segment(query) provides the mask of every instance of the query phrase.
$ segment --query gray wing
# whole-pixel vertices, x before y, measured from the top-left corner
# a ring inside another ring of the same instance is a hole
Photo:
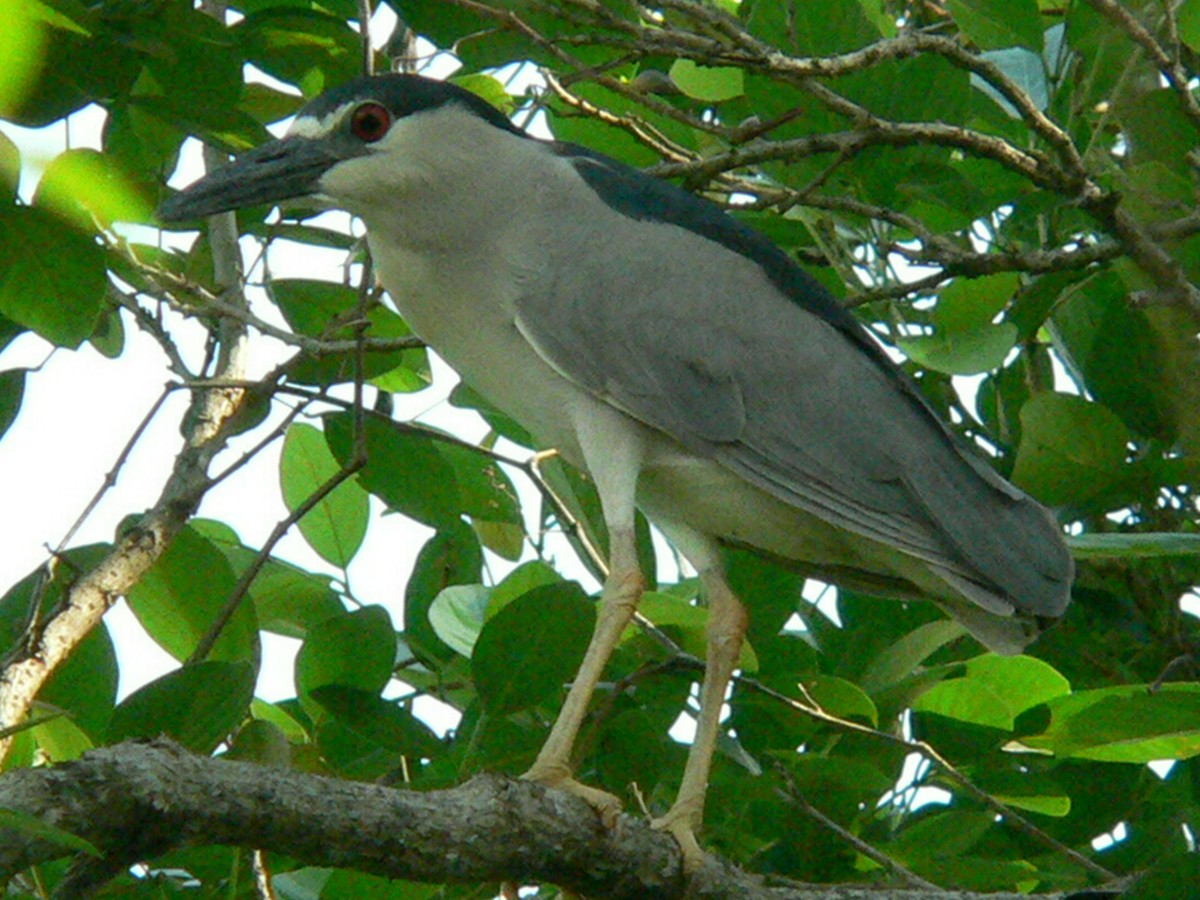
[[[578,211],[576,232],[554,238],[565,256],[544,270],[555,275],[531,285],[517,303],[518,326],[544,358],[568,378],[702,455],[717,460],[767,492],[842,527],[897,548],[924,561],[961,592],[993,613],[1058,616],[1066,605],[1071,563],[1048,513],[959,448],[895,370],[841,321],[787,294],[766,266],[727,243],[660,219],[631,219],[609,203]],[[583,241],[591,250],[572,254]]]

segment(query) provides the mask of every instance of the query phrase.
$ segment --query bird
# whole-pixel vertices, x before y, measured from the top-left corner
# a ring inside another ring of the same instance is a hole
[[[675,802],[651,825],[676,837],[686,871],[695,871],[705,859],[698,838],[723,699],[746,633],[748,612],[729,584],[722,557],[727,547],[753,549],[824,580],[888,597],[932,600],[991,651],[1017,654],[1068,607],[1074,565],[1053,513],[1007,481],[950,430],[870,332],[782,249],[711,201],[582,146],[533,137],[481,97],[449,82],[399,73],[363,77],[332,89],[303,106],[284,136],[249,151],[161,203],[159,220],[174,224],[240,208],[299,200],[348,211],[362,221],[378,279],[410,327],[483,397],[592,477],[609,534],[609,560],[591,641],[546,742],[525,777],[581,795],[610,823],[621,805],[614,795],[574,779],[571,755],[592,694],[646,586],[635,549],[635,511],[641,509],[695,569],[708,608],[706,665],[695,732]]]

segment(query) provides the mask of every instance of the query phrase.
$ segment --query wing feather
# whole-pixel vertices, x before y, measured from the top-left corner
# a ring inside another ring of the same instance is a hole
[[[790,296],[775,257],[770,267],[730,243],[659,218],[639,220],[600,200],[580,181],[582,194],[562,199],[550,220],[575,222],[573,233],[557,235],[559,247],[588,242],[607,249],[552,261],[516,302],[517,326],[538,352],[566,377],[703,456],[718,461],[772,495],[850,531],[867,536],[924,561],[953,588],[985,608],[1055,616],[1065,607],[1072,566],[1056,526],[1045,510],[958,447],[911,385],[861,331],[852,334],[843,318],[823,314],[829,298],[809,304]],[[810,279],[798,280],[805,290],[815,290]]]

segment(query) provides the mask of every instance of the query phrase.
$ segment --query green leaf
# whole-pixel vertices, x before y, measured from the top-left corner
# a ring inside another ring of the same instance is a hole
[[[963,677],[944,680],[933,685],[913,703],[912,709],[920,712],[933,713],[971,724],[1011,731],[1018,715],[1028,709],[1070,692],[1069,682],[1048,664],[1027,656],[1002,657],[990,653],[968,661]]]
[[[459,520],[464,513],[481,520],[522,523],[520,507],[513,484],[496,461],[483,452],[442,439],[437,431],[393,423],[370,417],[363,423],[368,462],[357,476],[361,485],[391,507],[417,520],[441,528]],[[336,458],[344,464],[351,456],[353,419],[349,414],[339,413],[325,417],[325,436]]]
[[[334,617],[312,630],[298,652],[295,667],[295,676],[298,695],[305,709],[311,715],[322,709],[311,694],[319,688],[330,685],[338,685],[378,694],[389,680],[395,662],[396,638],[389,615],[383,607],[373,606]]]
[[[361,546],[366,533],[369,515],[369,498],[354,480],[347,478],[307,513],[298,523],[300,531],[310,545],[324,560],[345,569]],[[304,423],[294,423],[286,434],[281,455],[280,472],[281,485],[286,506],[293,512],[342,468],[330,451],[321,430]]]
[[[1038,6],[1036,0],[947,0],[947,9],[967,37],[982,49],[994,49],[1015,46],[1022,46],[1041,53],[1043,41],[1043,31]]]
[[[405,636],[421,659],[447,658],[455,651],[438,637],[431,622],[431,607],[442,590],[452,585],[475,584],[481,580],[483,560],[479,541],[474,531],[462,522],[455,522],[441,529],[421,548],[405,589]],[[462,655],[469,656],[469,645]]]
[[[1167,683],[1154,693],[1143,685],[1123,685],[1080,692],[1053,699],[1048,704],[1051,716],[1050,724],[1042,734],[1023,738],[1021,742],[1029,747],[1051,751],[1057,755],[1112,762],[1142,763],[1167,759],[1187,759],[1200,754],[1200,683]]]
[[[713,67],[700,65],[689,59],[678,59],[672,65],[669,73],[672,80],[684,94],[695,99],[707,102],[718,102],[740,96],[744,93],[744,78],[742,69],[734,67]]]
[[[408,710],[371,692],[336,684],[328,684],[312,690],[311,697],[332,716],[357,735],[395,756],[435,757],[443,745],[427,724],[418,719]]]
[[[0,440],[14,422],[20,410],[25,388],[26,369],[11,369],[0,372]]]
[[[1036,108],[1045,110],[1050,101],[1050,87],[1047,80],[1042,54],[1018,46],[981,53],[982,58],[998,67],[1017,87],[1025,92]],[[972,72],[970,84],[989,96],[1013,118],[1021,118],[1021,113],[1003,94],[980,76]]]
[[[304,638],[309,629],[344,611],[344,607],[331,587],[327,576],[312,573],[272,556],[260,568],[249,590],[249,596],[254,605],[260,627],[288,637]],[[245,570],[257,557],[257,551],[243,545],[235,532],[223,523],[197,518],[191,521],[189,528],[206,538],[219,548],[231,565],[235,578],[240,578]]]
[[[57,218],[40,209],[28,207],[0,208],[0,314],[34,331],[52,343],[74,350],[92,334],[99,319],[105,287],[104,257],[100,248],[91,238],[73,230]],[[54,260],[53,265],[46,265],[45,260]]]
[[[108,229],[115,221],[148,224],[152,221],[154,202],[143,185],[124,173],[117,159],[90,149],[73,149],[60,154],[49,163],[39,183],[34,200],[35,205],[52,212],[84,234],[94,229],[93,218]]]
[[[1128,301],[1127,289],[1115,273],[1108,271],[1089,277],[1084,288],[1072,284],[1058,297],[1049,326],[1057,352],[1077,382],[1086,385],[1087,393],[1113,411],[1133,432],[1170,441],[1176,432],[1172,390],[1168,377],[1167,350],[1144,311],[1133,307]]]
[[[189,657],[222,610],[235,585],[235,579],[229,563],[219,548],[190,527],[184,527],[166,551],[127,594],[128,605],[151,637],[171,655],[181,661]],[[253,603],[246,596],[223,629],[208,658],[216,660],[257,660],[259,652],[258,629]]]
[[[1054,698],[1069,694],[1071,689],[1069,681],[1052,666],[1042,660],[1027,656],[1002,656],[988,653],[967,661],[965,678],[988,687],[992,694],[1001,700],[1014,717],[1031,708]]]
[[[108,727],[116,701],[118,686],[118,668],[116,652],[106,624],[102,623],[81,641],[38,693],[38,700],[68,714],[72,722],[86,734],[93,745],[100,743]]]
[[[1018,335],[1017,327],[1009,322],[994,323],[993,319],[1014,295],[1018,286],[1016,276],[1010,272],[976,279],[958,279],[943,291],[931,318],[935,330],[933,334],[902,338],[896,342],[901,350],[924,367],[951,374],[967,375],[998,369],[1015,345]]]
[[[21,163],[20,152],[16,145],[7,135],[0,133],[0,201],[10,203],[16,198],[20,177]],[[0,108],[3,108],[3,101],[0,99]],[[4,75],[0,75],[1,81]],[[0,93],[4,88],[0,87]]]
[[[0,808],[0,829],[16,831],[35,839],[48,842],[74,853],[84,853],[97,859],[104,859],[104,854],[95,845],[83,838],[55,826],[40,818],[18,810]]]
[[[967,678],[959,678],[940,682],[934,685],[913,704],[913,709],[918,712],[938,714],[955,720],[997,729],[1008,730],[1013,729],[1013,715],[1001,699],[991,690],[990,686],[973,681]]]
[[[108,743],[114,743],[133,738],[151,739],[165,734],[194,752],[208,755],[234,731],[246,713],[252,698],[255,679],[255,668],[246,662],[208,661],[178,669],[144,686],[129,696],[115,708],[108,734]]]
[[[359,293],[345,284],[305,279],[278,279],[271,282],[271,294],[290,326],[296,331],[310,337],[333,340],[352,340],[356,334],[350,322],[358,319]],[[383,352],[374,351],[363,353],[363,378],[387,390],[417,390],[429,385],[428,360],[424,349],[414,348]],[[301,384],[324,386],[353,381],[356,371],[356,352],[349,351],[301,359],[289,368],[288,380]],[[363,336],[382,339],[414,339],[411,331],[402,318],[386,307],[376,304],[365,310],[365,317],[370,324]],[[294,239],[311,242],[313,229],[309,228],[293,233]]]
[[[309,98],[360,75],[360,48],[358,36],[344,18],[309,8],[270,7],[250,14],[233,29],[245,59],[279,80],[300,86]]]
[[[290,765],[292,756],[290,744],[287,735],[278,725],[264,719],[254,718],[247,722],[240,728],[224,758],[254,762],[263,765],[285,768]]]
[[[503,715],[536,705],[561,687],[575,672],[589,643],[595,622],[594,608],[579,586],[571,581],[535,588],[513,601],[485,623],[472,652],[471,667],[483,709],[494,715]]]
[[[518,566],[490,590],[485,618],[490,619],[515,599],[536,588],[560,582],[564,580],[553,567],[540,560],[531,560]]]
[[[451,585],[440,592],[429,607],[429,622],[440,640],[464,657],[470,657],[483,626],[492,590],[481,584]]]
[[[32,734],[46,760],[52,762],[61,762],[76,759],[89,750],[93,749],[96,743],[71,719],[66,716],[55,716],[38,725],[32,730]]]
[[[1139,558],[1156,558],[1200,555],[1200,535],[1188,533],[1166,532],[1145,532],[1133,534],[1103,534],[1091,533],[1066,537],[1072,554],[1076,559]]]
[[[975,331],[958,333],[944,332],[898,339],[896,344],[905,354],[923,367],[953,375],[969,375],[991,371],[1000,367],[1015,346],[1018,332],[1016,326],[1010,323],[1000,323]]]
[[[943,618],[922,625],[885,647],[875,658],[861,676],[860,684],[868,694],[875,695],[912,675],[929,656],[964,633],[963,627],[954,620]]]
[[[819,674],[803,679],[801,685],[823,710],[838,717],[849,719],[857,718],[865,720],[874,727],[878,725],[878,711],[873,701],[859,686],[845,679],[829,675]]]
[[[1120,474],[1126,456],[1127,432],[1120,420],[1107,408],[1078,396],[1054,393],[1041,393],[1033,397],[1021,410],[1022,436],[1012,477],[1013,483],[1050,506],[1081,503],[1103,492]]]

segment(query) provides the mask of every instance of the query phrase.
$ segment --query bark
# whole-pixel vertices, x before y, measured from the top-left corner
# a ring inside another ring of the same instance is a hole
[[[848,886],[773,886],[713,857],[690,883],[681,875],[679,855],[673,839],[626,815],[609,831],[582,800],[536,784],[493,775],[481,775],[454,789],[420,792],[308,775],[256,764],[196,756],[168,741],[128,742],[87,753],[78,760],[53,767],[15,770],[0,777],[0,807],[26,813],[93,843],[106,855],[102,862],[85,857],[56,897],[87,897],[114,873],[178,847],[220,844],[251,847],[281,854],[309,865],[352,868],[384,876],[432,882],[479,883],[506,881],[555,883],[589,897],[620,900],[672,900],[676,898],[743,898],[747,900],[964,900],[985,896],[968,892]],[[70,854],[66,847],[24,829],[0,827],[0,877],[9,877],[31,865]],[[992,894],[992,900],[1029,900],[1030,895]]]

